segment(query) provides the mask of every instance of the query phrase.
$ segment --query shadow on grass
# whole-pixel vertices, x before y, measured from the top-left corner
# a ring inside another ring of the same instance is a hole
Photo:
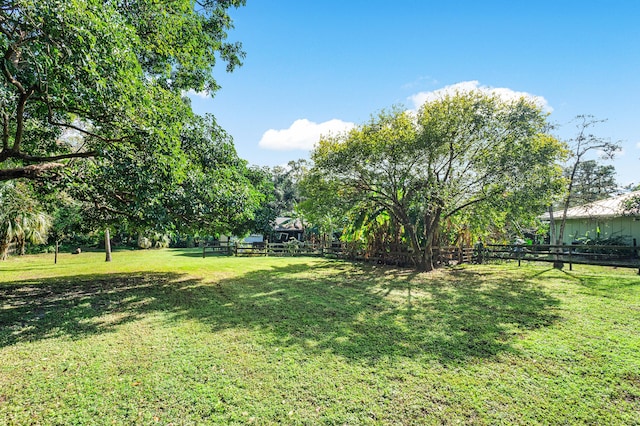
[[[331,352],[350,359],[374,362],[385,358],[414,357],[446,363],[456,363],[476,358],[491,358],[502,352],[514,351],[513,342],[524,331],[552,324],[556,319],[553,307],[559,303],[530,282],[477,274],[467,271],[455,271],[440,278],[398,270],[327,261],[318,263],[289,265],[260,270],[215,282],[209,282],[174,273],[142,273],[81,276],[26,281],[0,286],[0,346],[61,336],[80,338],[88,335],[116,331],[120,325],[141,319],[151,313],[160,313],[171,323],[194,318],[210,327],[212,332],[235,328],[249,329],[260,344],[296,348],[312,353]]]
[[[176,256],[194,258],[203,258],[202,253],[202,249],[198,248],[193,249],[177,249],[175,254]],[[221,251],[215,251],[207,250],[205,254],[205,258],[228,257],[232,256],[233,252]],[[257,255],[254,256],[258,257]]]
[[[612,298],[617,298],[623,300],[637,292],[640,287],[640,277],[636,276],[620,277],[622,276],[596,275],[579,275],[569,271],[562,271],[566,277],[576,282],[588,292],[601,297]]]
[[[85,275],[58,278],[34,279],[0,285],[0,347],[23,341],[33,341],[52,337],[67,336],[73,338],[112,331],[119,325],[139,319],[149,312],[167,309],[176,309],[179,302],[173,298],[179,289],[197,283],[178,274],[168,273],[129,273],[123,274]]]

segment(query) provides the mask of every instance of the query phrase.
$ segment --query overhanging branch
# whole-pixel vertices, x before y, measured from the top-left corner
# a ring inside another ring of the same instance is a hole
[[[92,151],[63,154],[51,156],[31,156],[18,151],[7,149],[0,151],[0,162],[1,162],[9,158],[16,159],[31,163],[51,163],[66,159],[83,158],[91,158],[96,156],[97,152]]]
[[[36,179],[40,177],[46,172],[64,167],[64,164],[51,162],[51,163],[40,164],[0,170],[0,181],[7,181],[21,178],[30,179]]]

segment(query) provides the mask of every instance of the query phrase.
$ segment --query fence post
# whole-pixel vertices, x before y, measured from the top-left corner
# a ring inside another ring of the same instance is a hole
[[[569,250],[569,270],[572,271],[572,251],[570,247]]]
[[[205,258],[205,253],[206,245],[203,241],[202,246],[202,257]]]

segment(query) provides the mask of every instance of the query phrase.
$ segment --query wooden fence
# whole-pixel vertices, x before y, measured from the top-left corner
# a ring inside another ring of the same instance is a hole
[[[569,265],[569,270],[573,269],[573,264],[585,264],[607,266],[638,268],[640,275],[640,251],[637,247],[623,246],[565,245],[504,245],[493,244],[478,248],[449,246],[449,247],[433,247],[434,265],[447,265],[476,262],[481,263],[491,260],[517,260],[519,265],[522,261],[555,262],[560,261]],[[334,244],[330,246],[293,241],[288,243],[219,243],[202,246],[202,256],[206,257],[207,253],[232,256],[321,256],[407,267],[415,265],[413,253],[405,251],[400,252],[388,251],[366,252],[368,251],[349,249],[345,244]]]
[[[405,251],[401,252],[383,251],[370,252],[363,250],[353,250],[342,244],[334,244],[330,246],[294,241],[289,243],[271,243],[265,242],[243,243],[216,243],[202,246],[202,257],[206,257],[207,253],[220,255],[237,256],[322,256],[361,261],[366,261],[399,266],[410,266],[414,264],[413,253]],[[437,247],[433,249],[435,264],[446,265],[461,263],[469,263],[473,261],[474,249],[469,247],[450,247]]]
[[[323,254],[320,246],[303,243],[269,243],[265,242],[243,243],[239,243],[235,242],[231,243],[221,242],[223,243],[208,244],[202,246],[202,257],[206,257],[207,253],[238,256],[302,256]]]
[[[586,264],[593,265],[638,268],[640,273],[640,251],[638,247],[628,246],[588,245],[501,245],[491,244],[476,252],[477,261],[481,262],[492,259],[503,260],[517,260],[519,264],[523,261],[552,262],[561,262],[569,264],[569,270],[572,270],[574,264]]]

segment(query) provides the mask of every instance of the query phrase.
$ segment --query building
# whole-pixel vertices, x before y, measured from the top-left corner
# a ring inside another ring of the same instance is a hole
[[[304,226],[301,220],[297,218],[283,217],[277,217],[274,224],[275,242],[286,242],[294,239],[300,241],[304,241]]]
[[[640,216],[624,210],[624,202],[634,196],[640,196],[640,191],[636,191],[568,209],[562,244],[570,244],[575,241],[596,240],[611,240],[624,245],[637,246],[640,242]],[[556,241],[562,217],[562,211],[554,211],[555,234],[550,241]],[[541,218],[548,220],[550,219],[548,212]]]

